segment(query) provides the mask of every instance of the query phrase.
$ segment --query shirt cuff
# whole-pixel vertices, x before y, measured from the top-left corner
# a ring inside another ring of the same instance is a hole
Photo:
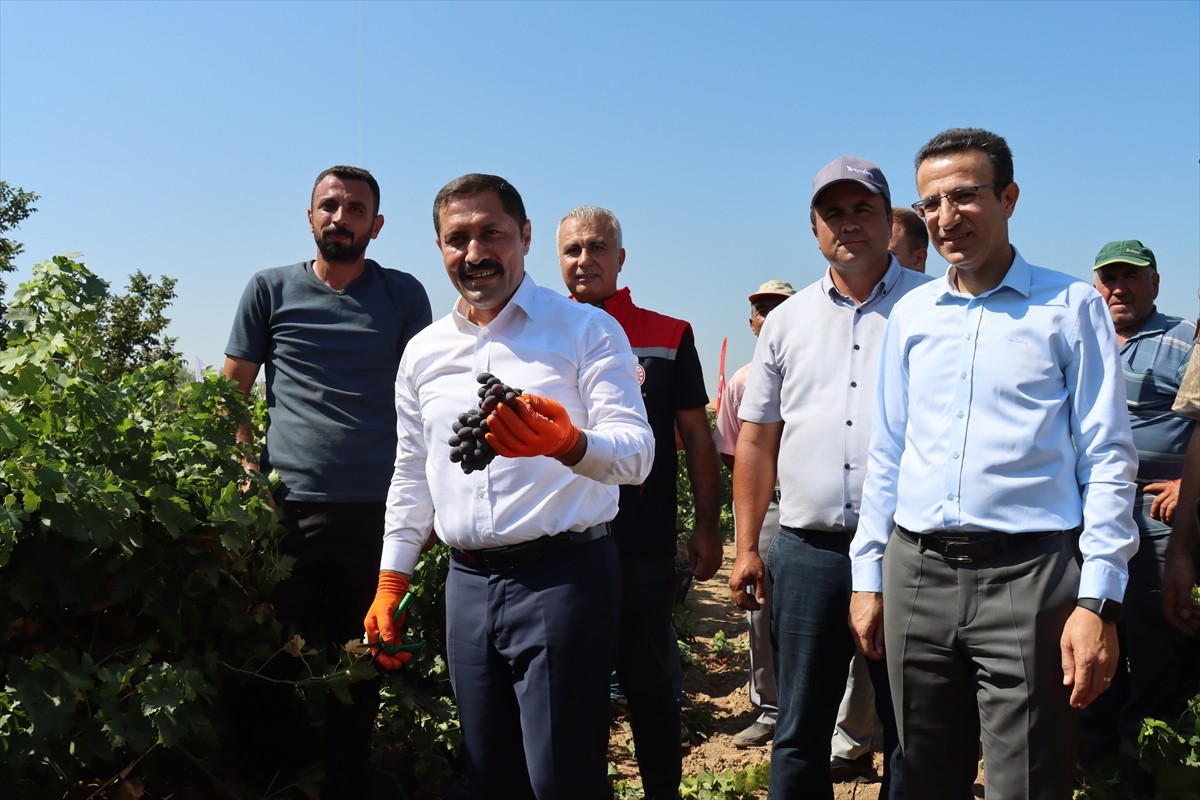
[[[1115,568],[1101,560],[1087,560],[1082,566],[1077,597],[1089,597],[1112,600],[1120,602],[1123,600],[1128,580],[1128,573]]]
[[[389,536],[384,538],[380,567],[381,571],[386,570],[404,573],[411,576],[419,559],[422,542],[415,543],[396,536]]]
[[[615,449],[612,443],[599,437],[593,436],[586,431],[581,431],[581,435],[586,437],[587,445],[584,455],[577,463],[569,468],[576,474],[602,482],[611,467],[611,463],[615,455]]]
[[[859,592],[882,592],[882,564],[879,558],[871,558],[852,562],[852,591]]]

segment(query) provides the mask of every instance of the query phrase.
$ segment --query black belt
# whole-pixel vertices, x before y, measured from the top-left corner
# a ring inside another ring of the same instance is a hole
[[[608,524],[604,523],[579,531],[569,531],[541,537],[528,542],[494,548],[478,550],[463,550],[451,547],[451,557],[459,563],[474,569],[496,572],[505,572],[570,548],[598,540],[609,534]]]
[[[1061,534],[1066,531],[1041,531],[1011,534],[948,535],[930,534],[918,534],[896,525],[896,532],[906,540],[917,545],[922,553],[928,550],[943,556],[947,562],[959,564],[969,564],[976,560],[1021,549]]]

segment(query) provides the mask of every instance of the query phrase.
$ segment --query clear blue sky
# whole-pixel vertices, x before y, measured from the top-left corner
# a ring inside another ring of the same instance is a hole
[[[825,268],[806,218],[812,175],[842,153],[872,158],[885,169],[897,204],[915,201],[912,156],[931,135],[951,126],[988,127],[1009,139],[1021,192],[1010,234],[1026,259],[1089,279],[1094,255],[1106,240],[1139,237],[1158,254],[1162,281],[1159,309],[1194,318],[1200,272],[1200,5],[1196,2],[533,3],[271,2],[0,2],[0,179],[41,194],[38,210],[14,235],[27,245],[9,289],[28,277],[31,265],[58,253],[79,252],[92,269],[122,289],[133,270],[179,278],[171,330],[186,358],[219,364],[236,301],[253,271],[311,258],[315,249],[304,217],[314,175],[336,162],[366,166],[380,179],[386,225],[367,255],[422,279],[440,316],[455,298],[432,240],[431,198],[446,181],[472,170],[504,175],[521,191],[534,226],[527,270],[542,285],[563,290],[553,244],[557,219],[584,202],[609,207],[623,220],[628,256],[622,277],[638,304],[692,321],[710,389],[715,390],[721,339],[729,336],[728,373],[752,356],[746,296],[767,278],[810,284]],[[934,255],[930,272],[945,272]]]

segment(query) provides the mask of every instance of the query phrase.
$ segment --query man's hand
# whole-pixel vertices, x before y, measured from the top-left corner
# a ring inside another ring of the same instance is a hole
[[[392,618],[409,588],[409,579],[401,573],[386,571],[380,571],[376,596],[364,620],[366,644],[376,650],[374,662],[378,665],[387,669],[398,669],[412,659],[413,652],[399,652],[392,654],[385,652],[383,645],[394,646],[399,644],[396,629],[403,627],[405,615],[402,611],[397,619]]]
[[[525,393],[512,406],[502,403],[487,417],[488,433],[484,434],[486,440],[498,454],[507,457],[522,457],[547,456],[558,459],[568,454],[578,443],[581,437],[579,429],[572,423],[566,410],[560,403],[546,397]]]
[[[1064,686],[1073,686],[1069,702],[1073,708],[1084,709],[1109,687],[1118,664],[1119,648],[1115,623],[1105,622],[1095,613],[1087,609],[1077,607],[1066,622],[1060,642]]]
[[[704,531],[697,529],[689,539],[687,546],[690,564],[690,571],[696,580],[703,581],[710,579],[716,574],[720,567],[723,559],[723,548],[719,534],[715,531]]]
[[[761,610],[766,602],[764,590],[765,566],[756,550],[739,552],[731,569],[729,584],[734,602],[738,607],[751,611]],[[753,594],[748,590],[753,586]]]
[[[1162,591],[1164,614],[1170,624],[1185,634],[1191,636],[1200,628],[1200,606],[1196,605],[1192,599],[1192,588],[1195,582],[1195,573],[1190,554],[1183,552],[1176,552],[1168,545],[1165,555]]]
[[[1171,522],[1178,504],[1181,480],[1177,479],[1146,484],[1141,488],[1141,492],[1156,495],[1151,504],[1150,511],[1152,517],[1167,523]]]
[[[866,657],[875,660],[882,660],[885,654],[883,628],[883,607],[882,594],[878,592],[856,591],[852,593],[849,614],[849,624],[854,636],[857,649]]]

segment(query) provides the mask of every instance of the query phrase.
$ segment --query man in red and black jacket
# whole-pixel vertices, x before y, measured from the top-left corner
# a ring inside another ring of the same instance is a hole
[[[569,212],[560,222],[557,237],[559,258],[565,284],[575,300],[603,308],[621,324],[639,361],[638,378],[656,444],[653,466],[644,485],[620,487],[619,512],[612,526],[619,550],[622,573],[621,610],[615,668],[627,701],[637,757],[646,799],[678,798],[682,757],[678,702],[672,682],[671,659],[679,658],[670,630],[675,591],[676,513],[676,430],[685,451],[687,471],[695,499],[696,528],[687,544],[691,571],[697,580],[711,579],[721,565],[722,549],[718,528],[718,463],[706,411],[708,397],[690,324],[633,305],[628,288],[617,290],[617,279],[625,259],[620,223],[609,210],[584,205]]]

